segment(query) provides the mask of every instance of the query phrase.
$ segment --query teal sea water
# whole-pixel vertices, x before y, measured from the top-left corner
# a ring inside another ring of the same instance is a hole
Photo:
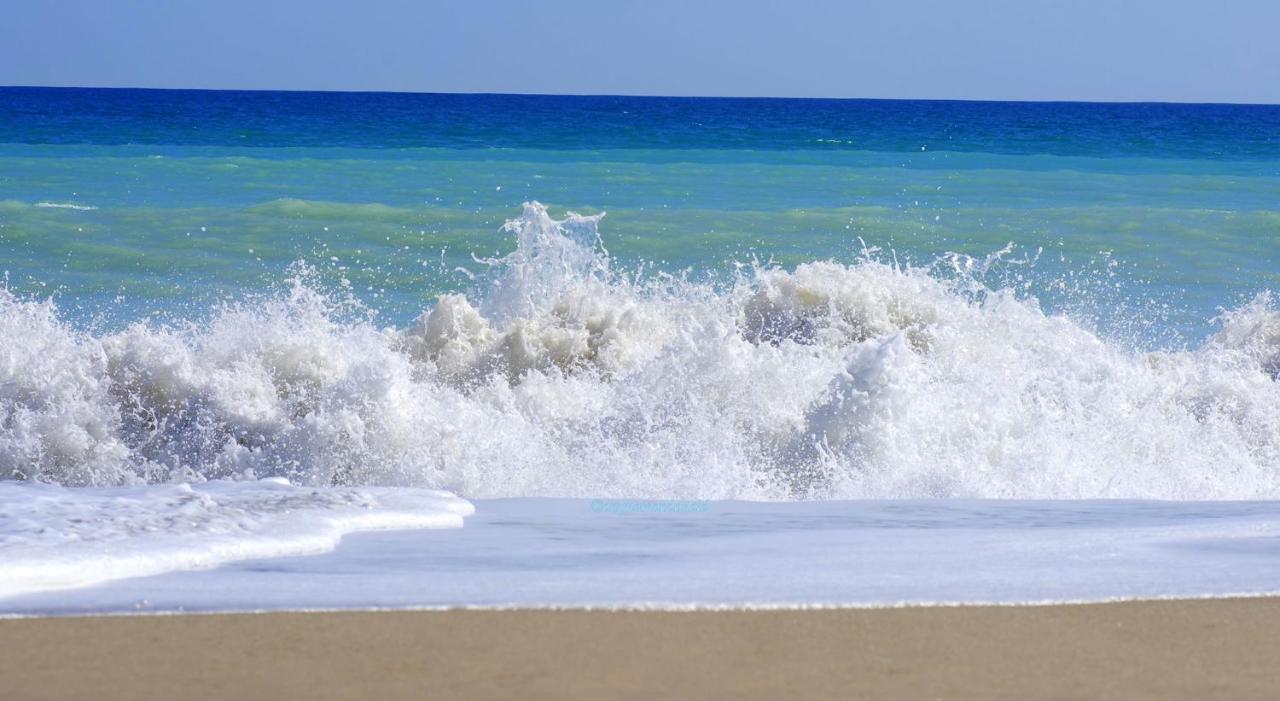
[[[1068,310],[1105,328],[1120,316],[1149,326],[1130,340],[1157,347],[1199,342],[1210,330],[1210,318],[1280,284],[1280,108],[1260,106],[1047,104],[829,100],[771,100],[0,89],[0,257],[11,291],[54,297],[67,316],[112,325],[151,315],[189,319],[221,300],[277,287],[293,261],[308,260],[327,284],[348,279],[356,296],[390,323],[407,323],[444,291],[465,289],[477,256],[508,254],[515,242],[499,228],[529,200],[545,202],[553,212],[609,213],[601,228],[609,254],[625,268],[642,263],[709,278],[755,258],[789,266],[812,260],[854,261],[866,246],[923,266],[952,251],[982,258],[1013,243],[1010,259],[1036,259],[1022,281],[1051,308]]]
[[[539,496],[703,498],[1022,497],[1275,498],[1280,492],[1280,318],[1272,291],[1280,288],[1280,107],[1215,105],[1019,103],[1,89],[0,114],[0,477],[88,485],[272,477],[310,485],[411,486],[452,490],[466,497]]]

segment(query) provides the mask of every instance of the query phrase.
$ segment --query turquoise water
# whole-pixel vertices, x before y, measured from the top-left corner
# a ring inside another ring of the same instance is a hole
[[[926,266],[951,251],[982,257],[1014,244],[1009,260],[1035,259],[1034,266],[996,265],[992,274],[1058,310],[1144,347],[1175,347],[1198,342],[1213,330],[1210,319],[1268,289],[1280,288],[1280,109],[1267,107],[408,95],[0,89],[0,260],[10,289],[22,295],[54,296],[65,317],[112,328],[141,317],[196,319],[220,301],[278,289],[294,261],[309,261],[324,286],[349,281],[354,294],[390,324],[406,324],[445,291],[467,289],[476,257],[508,254],[515,244],[499,227],[531,199],[548,204],[552,212],[608,213],[601,226],[602,241],[619,267],[650,266],[703,278],[729,275],[736,261],[771,260],[785,266],[820,259],[854,261],[867,245],[896,260]]]

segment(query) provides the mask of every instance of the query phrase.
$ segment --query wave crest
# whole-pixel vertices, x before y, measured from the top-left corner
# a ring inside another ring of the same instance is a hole
[[[1197,350],[1135,353],[1006,290],[976,289],[919,269],[866,260],[851,265],[814,261],[789,270],[757,266],[723,287],[661,275],[627,276],[612,270],[598,234],[599,216],[553,219],[535,202],[506,227],[518,240],[516,252],[491,264],[475,295],[445,294],[408,329],[382,329],[298,277],[278,299],[223,309],[210,323],[177,329],[138,324],[106,336],[78,332],[59,319],[55,306],[0,293],[0,476],[80,485],[279,476],[304,484],[412,485],[449,489],[472,497],[530,495],[690,498],[1041,497],[1276,498],[1280,492],[1280,318],[1269,295],[1222,316],[1222,330]]]

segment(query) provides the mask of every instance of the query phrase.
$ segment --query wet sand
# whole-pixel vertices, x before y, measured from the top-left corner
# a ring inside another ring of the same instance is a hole
[[[420,698],[613,699],[683,698],[1280,698],[1280,598],[1046,606],[794,611],[664,612],[494,611],[297,613],[57,618],[0,620],[0,699]]]

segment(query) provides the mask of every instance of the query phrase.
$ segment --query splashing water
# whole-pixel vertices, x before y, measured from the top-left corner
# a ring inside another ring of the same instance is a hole
[[[662,274],[628,276],[612,269],[597,232],[600,216],[553,219],[533,202],[507,228],[518,240],[517,251],[490,264],[474,295],[445,294],[408,329],[380,328],[341,299],[319,292],[301,268],[289,291],[268,302],[223,308],[207,323],[178,328],[140,324],[100,336],[70,328],[53,304],[0,292],[0,477],[88,485],[276,476],[311,485],[414,486],[449,489],[470,497],[535,495],[692,498],[1019,497],[1280,498],[1280,313],[1269,294],[1220,317],[1220,332],[1193,350],[1140,352],[1101,337],[1065,316],[1047,315],[1032,298],[975,284],[973,278],[866,259],[852,265],[816,261],[785,269],[755,265],[720,287]]]

